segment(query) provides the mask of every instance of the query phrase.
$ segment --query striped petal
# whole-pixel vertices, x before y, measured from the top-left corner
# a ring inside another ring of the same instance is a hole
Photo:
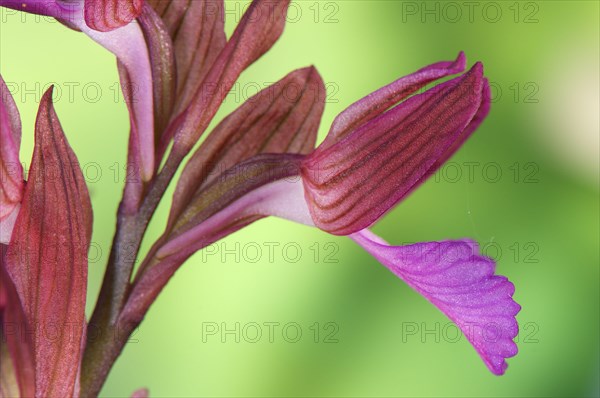
[[[211,133],[194,154],[186,166],[179,181],[173,197],[170,219],[171,226],[179,215],[190,202],[194,195],[201,195],[202,188],[235,165],[261,153],[295,153],[306,154],[314,149],[318,128],[324,107],[325,97],[325,87],[320,75],[313,66],[292,72],[276,83],[268,87],[249,99],[220,123]]]
[[[463,72],[466,64],[466,58],[463,52],[460,52],[456,60],[451,62],[439,62],[423,68],[410,75],[401,78],[377,90],[351,105],[336,117],[325,140],[320,146],[319,150],[323,150],[341,139],[349,133],[385,112],[391,107],[413,94],[435,80],[455,74]]]
[[[138,17],[138,22],[147,44],[152,74],[154,113],[154,117],[155,141],[158,142],[171,117],[175,103],[177,78],[176,80],[176,63],[173,44],[166,27],[162,20],[148,4],[144,4],[142,14]]]
[[[84,0],[85,8],[84,14],[86,23],[91,29],[104,32],[113,30],[120,27],[127,25],[141,14],[144,0]]]
[[[518,350],[513,340],[518,333],[518,325],[515,317],[521,307],[513,300],[514,286],[506,277],[496,275],[494,261],[480,254],[477,244],[469,240],[418,243],[406,246],[391,246],[368,230],[363,230],[349,236],[406,283],[437,307],[458,326],[464,335],[476,350],[492,373],[502,375],[508,367],[505,359],[516,355]]]
[[[486,85],[481,64],[477,63],[468,73],[412,97],[393,108],[377,116],[349,133],[335,143],[324,148],[319,148],[303,162],[302,174],[305,184],[306,194],[315,223],[320,228],[335,235],[347,235],[365,228],[372,224],[410,192],[422,179],[458,148],[456,144],[463,142],[470,125],[482,105]]]

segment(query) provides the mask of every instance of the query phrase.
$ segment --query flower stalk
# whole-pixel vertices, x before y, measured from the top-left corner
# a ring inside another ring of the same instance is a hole
[[[224,34],[224,4],[218,0],[164,3],[158,0],[0,0],[1,6],[52,16],[70,27],[80,30],[115,54],[130,121],[128,175],[139,175],[139,181],[127,180],[116,218],[116,228],[98,300],[88,323],[84,313],[87,282],[87,256],[92,229],[92,210],[85,182],[53,108],[51,90],[43,96],[36,122],[34,157],[26,185],[21,168],[10,168],[19,161],[21,126],[17,108],[1,78],[0,175],[14,169],[11,178],[0,178],[0,327],[17,320],[30,328],[61,322],[76,325],[75,339],[62,339],[60,345],[49,344],[37,330],[30,339],[0,341],[0,356],[10,364],[0,369],[0,393],[17,391],[24,396],[97,397],[130,336],[174,274],[193,253],[265,217],[274,216],[313,226],[333,235],[346,235],[456,323],[493,374],[502,375],[508,367],[505,359],[516,355],[517,314],[521,307],[513,300],[514,286],[507,278],[497,275],[495,262],[481,254],[478,245],[467,238],[394,247],[368,229],[435,172],[450,158],[482,123],[490,110],[490,86],[479,61],[465,73],[466,59],[462,51],[455,60],[435,63],[397,80],[349,106],[334,121],[323,143],[315,145],[325,101],[325,84],[314,66],[297,69],[255,95],[222,120],[200,145],[196,145],[240,74],[273,46],[283,32],[289,1],[253,0],[229,41]],[[157,208],[185,158],[194,150],[177,180],[168,220],[162,234],[143,259],[140,253],[141,244]],[[495,341],[488,340],[481,327],[492,323],[498,327]],[[458,76],[421,92],[428,84],[453,75]],[[140,388],[132,396],[147,397],[148,391]],[[135,261],[142,261],[134,276]],[[48,178],[53,170],[58,178]]]
[[[83,396],[97,396],[105,381],[114,363],[122,351],[130,336],[138,325],[136,324],[119,322],[119,317],[125,304],[131,286],[130,282],[135,264],[138,257],[142,241],[148,226],[155,212],[183,158],[171,152],[163,168],[150,183],[150,187],[140,208],[135,214],[125,214],[120,210],[117,219],[117,226],[98,300],[88,325],[86,349],[83,359],[81,387]]]

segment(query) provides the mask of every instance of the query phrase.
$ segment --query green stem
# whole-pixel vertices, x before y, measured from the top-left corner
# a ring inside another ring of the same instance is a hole
[[[81,380],[81,397],[94,397],[98,395],[115,361],[120,354],[130,335],[138,324],[125,325],[119,322],[119,316],[129,293],[131,276],[145,232],[156,209],[183,158],[171,152],[164,167],[151,183],[147,194],[137,212],[132,215],[123,214],[120,207],[118,216],[117,227],[101,289],[95,309],[88,325],[86,349],[83,358]]]

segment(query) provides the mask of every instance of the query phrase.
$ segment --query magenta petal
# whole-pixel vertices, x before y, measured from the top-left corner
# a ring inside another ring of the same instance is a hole
[[[19,114],[15,103],[2,77],[0,75],[0,195],[0,243],[8,243],[18,207],[23,195],[23,170],[19,158],[19,153],[21,137],[21,123]]]
[[[337,116],[333,122],[330,131],[325,140],[320,146],[320,150],[327,148],[342,138],[356,128],[366,123],[384,112],[392,106],[405,99],[409,96],[433,81],[464,71],[466,63],[466,58],[463,52],[460,52],[456,60],[452,62],[439,62],[423,68],[410,75],[403,77],[355,102]]]
[[[85,8],[85,20],[88,26],[93,29],[99,31],[110,31],[128,24],[134,19],[140,15],[144,1],[142,0],[84,0]]]
[[[129,149],[135,151],[135,156],[130,156],[130,162],[140,163],[137,171],[144,181],[149,181],[154,172],[154,114],[152,72],[147,45],[140,27],[137,23],[131,23],[119,29],[108,32],[99,32],[90,29],[78,20],[77,26],[89,36],[115,55],[123,69],[127,72],[127,79],[121,82],[126,102],[129,110],[132,135],[136,137]]]
[[[490,110],[491,102],[491,94],[488,79],[484,79],[481,103],[477,112],[473,118],[460,135],[454,142],[434,163],[430,168],[411,189],[411,191],[417,188],[420,184],[424,182],[432,175],[449,159],[453,156],[456,152],[480,125],[487,116]]]
[[[518,333],[518,325],[515,317],[521,307],[513,300],[514,286],[506,277],[495,275],[495,263],[490,259],[480,254],[477,244],[471,241],[450,241],[419,243],[406,246],[391,246],[368,230],[363,230],[349,236],[390,270],[437,307],[457,325],[479,354],[492,373],[502,376],[507,366],[505,359],[516,355],[518,350],[513,340]]]
[[[336,143],[323,149],[319,148],[303,162],[302,174],[305,185],[307,199],[316,225],[327,232],[339,235],[346,235],[365,228],[372,224],[410,192],[439,160],[444,158],[457,142],[462,143],[465,131],[481,106],[484,83],[482,64],[477,63],[470,71],[463,75],[412,97],[349,133]]]

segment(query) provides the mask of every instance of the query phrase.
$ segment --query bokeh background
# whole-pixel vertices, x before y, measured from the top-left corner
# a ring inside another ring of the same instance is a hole
[[[275,219],[262,220],[188,261],[165,289],[117,363],[102,394],[108,397],[126,396],[139,387],[149,387],[152,396],[599,396],[599,122],[599,3],[595,1],[487,1],[479,2],[335,1],[294,1],[284,35],[271,51],[245,73],[221,110],[219,119],[261,88],[296,68],[315,64],[327,83],[329,97],[319,135],[323,139],[334,116],[352,102],[396,78],[436,61],[452,59],[464,49],[470,62],[483,61],[495,95],[491,116],[445,168],[375,226],[375,231],[394,243],[470,237],[479,241],[489,255],[498,260],[498,272],[508,276],[516,286],[515,299],[521,304],[519,354],[511,360],[506,376],[493,377],[470,346],[441,313],[349,240],[331,236],[314,229]],[[43,91],[54,82],[56,107],[70,141],[84,167],[95,211],[94,242],[90,255],[89,306],[91,311],[101,280],[123,181],[128,124],[113,57],[82,34],[75,33],[52,20],[1,9],[0,71],[13,91],[24,120],[22,159],[31,159],[34,116]],[[228,33],[239,19],[245,3],[227,2]],[[160,234],[167,208],[163,205],[148,237]],[[303,333],[295,343],[298,328]]]

